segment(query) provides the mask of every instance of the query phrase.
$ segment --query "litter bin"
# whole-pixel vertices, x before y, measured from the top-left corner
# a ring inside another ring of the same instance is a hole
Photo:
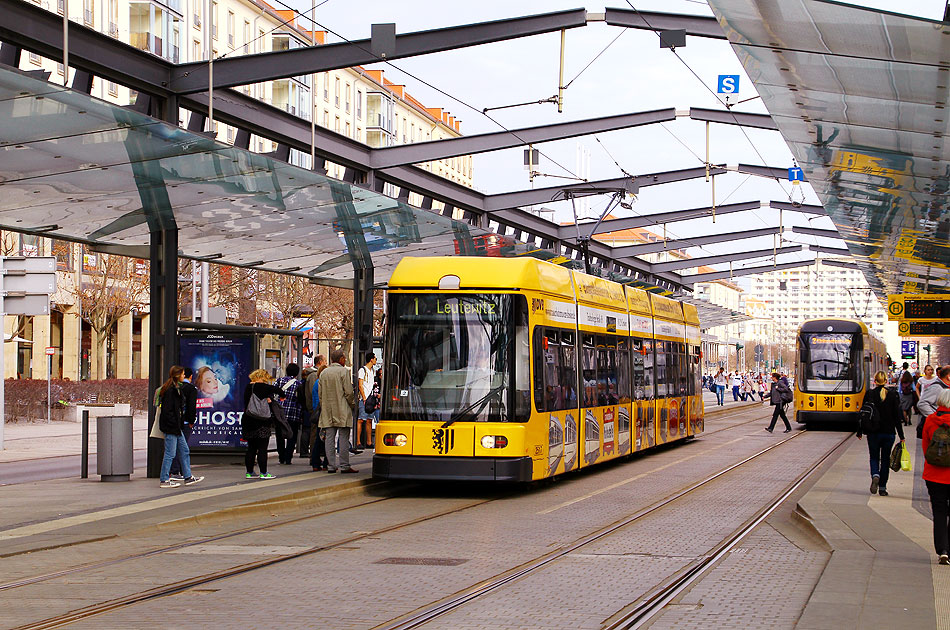
[[[97,471],[103,482],[110,481],[129,481],[133,470],[133,421],[132,416],[103,416],[97,418]]]

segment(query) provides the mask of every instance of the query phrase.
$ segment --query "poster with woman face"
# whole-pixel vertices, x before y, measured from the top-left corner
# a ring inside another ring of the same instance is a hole
[[[197,388],[196,417],[192,434],[189,440],[189,447],[202,449],[209,448],[241,448],[240,423],[244,408],[244,389],[247,383],[248,375],[252,370],[253,340],[250,335],[235,335],[223,333],[194,333],[180,336],[179,364],[193,370],[192,383]]]

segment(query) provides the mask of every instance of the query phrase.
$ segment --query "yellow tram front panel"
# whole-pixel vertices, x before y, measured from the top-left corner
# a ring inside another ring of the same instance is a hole
[[[657,398],[656,405],[656,443],[661,444],[686,437],[686,415],[688,411],[685,384],[685,372],[679,376],[679,367],[685,360],[685,356],[681,356],[666,347],[685,347],[685,336],[686,332],[681,303],[671,299],[652,294],[650,298],[653,311],[656,365]]]
[[[689,385],[696,392],[688,397],[688,414],[687,435],[692,436],[702,433],[704,425],[704,407],[702,394],[701,377],[702,359],[698,352],[701,347],[701,339],[700,322],[696,305],[683,302],[682,305],[686,330],[687,352],[687,361],[690,371],[688,378],[692,381]]]
[[[629,336],[629,322],[623,285],[573,271],[577,301],[581,381],[582,391],[578,397],[581,403],[580,434],[581,442],[580,465],[585,466],[619,457],[622,444],[629,449],[630,439],[630,408],[628,404],[621,418],[617,373],[617,345]],[[623,440],[619,432],[622,426],[624,430]]]

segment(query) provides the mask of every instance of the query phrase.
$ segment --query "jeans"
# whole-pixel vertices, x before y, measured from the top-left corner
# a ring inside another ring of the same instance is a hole
[[[716,391],[717,401],[719,406],[724,406],[724,399],[725,385],[716,385]]]
[[[734,402],[739,400],[739,386],[734,385],[733,387],[732,385],[732,393],[734,398]]]
[[[267,474],[267,450],[269,442],[269,437],[267,438],[251,438],[247,439],[247,449],[245,455],[245,464],[247,473],[253,474],[254,470],[255,457],[259,466],[260,474]]]
[[[179,450],[176,457],[171,465],[170,472],[171,475],[180,475],[182,468],[182,461],[183,457],[187,456],[191,453],[187,451],[184,453]],[[192,433],[192,425],[184,425],[182,432],[185,439],[187,441]]]
[[[277,434],[276,443],[279,458],[279,462],[289,464],[291,463],[294,450],[296,443],[296,439],[299,429],[300,424],[296,422],[289,422],[293,432],[290,436],[284,435],[283,431],[278,430]]]
[[[191,477],[189,449],[187,441],[183,435],[166,434],[164,440],[164,456],[160,474],[160,481],[165,482],[169,480],[171,466],[176,456],[177,451],[181,453],[182,475],[187,479]]]
[[[879,489],[886,489],[887,482],[890,470],[889,466],[890,460],[890,455],[896,436],[892,433],[873,433],[866,435],[867,439],[870,456],[870,468],[871,476],[879,475]]]
[[[926,481],[933,514],[933,531],[935,550],[937,554],[950,554],[950,484],[943,484],[931,481]]]
[[[790,431],[791,427],[785,412],[784,405],[780,403],[774,406],[772,419],[768,429],[772,431],[779,417],[781,417],[785,425],[786,429]]]
[[[328,470],[345,469],[350,468],[349,459],[350,437],[351,427],[326,427],[325,450],[328,463]],[[339,436],[339,447],[337,450],[337,436]]]

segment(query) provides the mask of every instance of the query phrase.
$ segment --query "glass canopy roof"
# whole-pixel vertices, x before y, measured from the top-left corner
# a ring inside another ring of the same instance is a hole
[[[749,0],[708,0],[758,92],[858,264],[881,300],[889,293],[950,292],[946,279],[950,258],[950,208],[950,149],[945,140],[948,130],[947,101],[950,94],[950,30],[949,24],[819,0],[789,0],[778,3]]]
[[[171,217],[178,227],[181,256],[295,274],[332,284],[352,280],[354,264],[373,264],[376,283],[385,283],[401,257],[475,253],[475,243],[483,250],[490,232],[430,211],[414,208],[395,199],[208,138],[18,72],[0,69],[0,228],[101,245],[148,246],[150,228]],[[496,255],[524,255],[534,248],[505,236],[501,246],[487,250]]]

